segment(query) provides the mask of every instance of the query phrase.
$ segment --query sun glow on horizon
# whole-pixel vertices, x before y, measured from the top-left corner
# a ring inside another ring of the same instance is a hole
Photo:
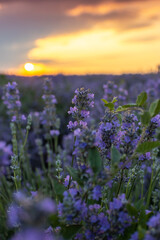
[[[30,72],[34,70],[34,65],[31,63],[26,63],[24,66],[25,70]]]
[[[44,73],[53,73],[76,74],[99,73],[113,73],[140,72],[150,71],[150,69],[157,65],[159,61],[159,54],[157,54],[158,49],[160,50],[159,40],[160,36],[159,36],[151,41],[143,40],[144,36],[147,38],[151,36],[154,36],[157,30],[157,26],[155,26],[150,29],[143,29],[143,31],[134,30],[120,34],[112,30],[105,31],[107,30],[98,26],[90,31],[79,32],[55,36],[48,36],[48,37],[36,40],[34,48],[30,50],[27,57],[35,62],[44,61],[43,69]],[[154,45],[150,43],[154,41]],[[151,56],[153,60],[151,61]]]
[[[160,38],[159,27],[160,18],[157,6],[152,6],[150,2],[147,2],[147,10],[144,10],[143,6],[139,2],[131,1],[130,5],[126,5],[126,3],[119,4],[117,10],[117,3],[113,2],[109,4],[102,3],[83,5],[78,5],[65,11],[65,17],[77,20],[83,17],[90,20],[91,26],[83,29],[78,29],[74,31],[63,32],[49,34],[46,36],[35,39],[34,44],[28,51],[26,57],[30,62],[23,65],[24,61],[17,69],[12,70],[20,75],[30,76],[48,74],[91,74],[121,74],[126,73],[149,72],[159,64],[160,54],[160,46],[159,42]],[[133,15],[134,11],[136,15],[136,19]],[[131,12],[129,6],[133,8]]]
[[[74,74],[121,74],[126,73],[149,72],[160,64],[160,33],[159,29],[160,23],[160,16],[159,12],[160,6],[160,1],[156,0],[149,1],[141,0],[120,1],[116,0],[72,1],[74,0],[58,1],[54,1],[46,0],[45,2],[37,0],[35,4],[28,0],[14,1],[0,0],[0,16],[2,20],[0,24],[2,28],[2,36],[0,48],[1,55],[0,60],[0,72],[28,76],[34,76],[50,74],[63,74],[67,75]],[[18,12],[22,13],[17,15]]]

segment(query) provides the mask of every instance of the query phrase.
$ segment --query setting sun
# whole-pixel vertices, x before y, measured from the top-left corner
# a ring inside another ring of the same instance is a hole
[[[31,63],[26,63],[24,66],[25,70],[31,72],[29,71],[33,71],[34,67],[35,66]]]

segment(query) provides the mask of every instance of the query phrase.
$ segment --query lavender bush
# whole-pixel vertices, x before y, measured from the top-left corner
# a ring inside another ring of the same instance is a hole
[[[21,101],[21,93],[16,82],[12,81],[4,86],[2,98],[7,113],[1,118],[10,122],[10,133],[7,138],[0,140],[0,239],[24,240],[86,240],[102,239],[113,240],[160,240],[160,180],[160,154],[159,150],[160,144],[160,99],[157,99],[158,95],[157,90],[159,82],[156,83],[155,93],[152,91],[153,87],[152,80],[148,80],[146,92],[141,92],[136,98],[130,94],[130,89],[127,81],[119,84],[111,79],[101,87],[101,97],[98,91],[98,97],[89,89],[85,87],[77,88],[72,99],[72,106],[69,107],[65,93],[58,91],[54,86],[52,79],[47,78],[41,91],[42,95],[41,106],[32,108],[30,112],[25,110]],[[68,114],[64,113],[65,108],[66,104]],[[61,113],[65,114],[63,119]]]

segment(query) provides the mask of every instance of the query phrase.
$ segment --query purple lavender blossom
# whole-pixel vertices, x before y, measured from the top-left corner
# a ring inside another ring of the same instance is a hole
[[[134,232],[136,233],[132,234],[130,240],[139,240],[138,233],[139,232]]]
[[[90,90],[89,89],[85,90],[84,88],[79,88],[81,89],[76,89],[74,99],[73,97],[72,102],[75,106],[74,107],[70,107],[70,111],[69,109],[68,113],[71,114],[73,119],[75,119],[75,121],[74,122],[70,121],[67,127],[71,130],[73,130],[77,128],[86,128],[87,126],[87,124],[86,119],[89,117],[90,113],[89,109],[92,107],[94,107],[94,94],[90,92]]]
[[[146,131],[146,135],[145,138],[148,142],[149,139],[154,139],[156,132],[157,128],[159,128],[160,126],[160,114],[157,115],[151,119],[150,125],[148,127]]]
[[[97,185],[98,186],[95,186],[92,193],[92,197],[93,199],[98,201],[102,196],[101,190],[101,186]]]
[[[39,202],[38,206],[41,211],[46,213],[49,214],[57,212],[56,211],[56,206],[54,202],[49,198],[45,198],[45,199]]]
[[[149,228],[145,237],[145,240],[156,240],[160,239],[160,213],[157,213],[157,215],[151,217],[147,224]]]
[[[109,230],[110,226],[108,217],[103,213],[104,212],[99,213],[101,208],[99,204],[93,204],[95,205],[90,205],[88,208],[88,213],[85,220],[86,224],[86,226],[84,230],[84,235],[85,237],[80,239],[96,239],[97,235],[100,239],[106,239],[104,238],[109,237]]]
[[[42,113],[41,114],[41,120],[42,124],[46,130],[46,138],[49,138],[49,134],[51,134],[53,136],[58,136],[59,134],[60,120],[57,116],[56,111],[56,107],[57,101],[55,97],[52,92],[53,92],[53,88],[51,80],[51,79],[46,78],[44,84],[44,94],[42,97],[45,103],[44,109]]]
[[[39,229],[33,228],[29,228],[24,230],[23,230],[16,234],[15,235],[11,240],[23,240],[21,239],[26,240],[56,240],[56,239],[52,233],[52,232],[48,230],[44,231],[43,231]]]
[[[11,204],[8,209],[8,225],[11,227],[16,227],[20,225],[19,212],[20,209],[18,208],[20,207],[15,204]]]
[[[80,197],[78,192],[77,189],[70,189],[69,191],[65,191],[64,194],[63,202],[61,203],[59,203],[58,207],[59,217],[60,217],[62,221],[66,221],[66,223],[71,224],[76,223],[76,224],[81,222],[85,217],[87,213],[87,209],[86,205],[82,200]]]
[[[11,118],[11,121],[14,122],[20,123],[24,121],[26,121],[26,117],[20,113],[21,107],[20,97],[18,88],[17,87],[17,83],[15,82],[10,83],[10,82],[5,86],[4,91],[4,93],[2,99],[8,110],[8,114]]]
[[[146,234],[144,240],[159,240],[159,238],[155,238],[151,235],[150,234]]]
[[[54,137],[55,136],[59,136],[60,133],[59,130],[50,130],[50,135]]]
[[[97,139],[96,132],[95,130],[91,130],[87,128],[82,128],[84,129],[77,128],[79,129],[74,130],[74,136],[76,136],[75,147],[74,152],[73,150],[73,155],[75,155],[77,163],[79,164],[83,164],[87,162],[86,161],[88,154],[89,149],[97,146]]]
[[[7,143],[3,141],[0,141],[0,166],[1,172],[5,173],[5,169],[10,163],[10,158],[12,154],[12,150],[11,145],[7,145]]]
[[[125,194],[123,194],[118,197],[119,198],[114,198],[112,203],[110,201],[109,208],[108,212],[110,221],[109,220],[110,226],[110,234],[113,238],[114,235],[116,237],[118,233],[122,235],[123,235],[124,232],[126,228],[127,228],[131,225],[132,221],[132,219],[129,215],[127,211],[126,206],[127,201],[125,198]]]
[[[116,115],[111,112],[107,111],[106,111],[104,116],[101,122],[98,130],[96,134],[97,134],[97,139],[99,139],[98,143],[98,147],[100,148],[101,153],[105,160],[106,159],[110,159],[110,152],[112,144],[116,141],[116,137],[118,130],[119,125],[120,127],[119,121],[116,116]]]
[[[8,211],[8,223],[10,227],[23,226],[23,227],[28,226],[32,226],[30,227],[37,226],[41,226],[46,218],[50,215],[56,213],[56,206],[53,200],[49,198],[46,198],[42,199],[36,195],[31,197],[27,197],[24,193],[19,191],[14,194],[14,202],[9,206]]]
[[[126,101],[128,96],[128,92],[127,89],[121,88],[123,87],[118,87],[118,85],[113,81],[108,81],[107,83],[103,85],[104,93],[104,94],[103,98],[110,102],[111,102],[114,96],[115,96],[118,98],[118,102],[121,106],[121,104],[125,104]],[[116,104],[117,106],[117,103]]]

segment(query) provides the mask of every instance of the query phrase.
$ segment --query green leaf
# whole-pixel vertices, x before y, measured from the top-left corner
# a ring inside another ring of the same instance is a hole
[[[112,103],[108,103],[104,105],[104,106],[109,108],[111,111],[114,110],[114,104]]]
[[[141,116],[141,120],[142,124],[146,126],[150,123],[151,117],[149,112],[147,111],[145,111]]]
[[[63,237],[65,240],[69,240],[73,239],[73,237],[77,234],[75,233],[79,232],[82,227],[81,225],[74,225],[70,226],[64,226],[61,231],[61,233]]]
[[[132,104],[128,104],[121,106],[119,106],[116,110],[116,112],[127,110],[128,108],[137,107],[138,107],[137,104],[131,103]]]
[[[151,116],[152,117],[156,116],[160,111],[160,99],[157,100],[151,103],[150,107],[149,108],[149,112]]]
[[[144,229],[146,229],[147,225],[148,218],[145,211],[145,207],[143,206],[140,211],[139,220],[139,225]]]
[[[63,200],[63,194],[65,190],[66,192],[66,187],[62,184],[57,181],[58,180],[53,179],[53,181],[54,191],[58,199],[61,201]]]
[[[112,103],[114,103],[118,101],[117,98],[118,97],[114,97],[112,101]]]
[[[96,147],[92,148],[91,148],[88,153],[88,160],[90,165],[92,169],[95,174],[98,174],[102,168],[102,160],[100,154],[97,149]]]
[[[147,219],[147,223],[149,221],[150,217],[154,216],[153,215],[153,212],[150,212],[146,214]]]
[[[145,236],[146,231],[140,226],[138,226],[138,238],[139,240],[143,240]]]
[[[138,223],[140,227],[144,229],[142,230],[146,230],[147,228],[147,223],[149,219],[153,214],[153,212],[151,212],[147,214],[146,213],[146,208],[143,206],[145,205],[143,205],[140,210],[139,219],[139,223]]]
[[[137,224],[136,223],[132,223],[132,225],[126,228],[125,229],[123,235],[122,235],[117,239],[120,240],[126,240],[130,239],[131,235],[137,230]]]
[[[122,106],[119,106],[116,110],[116,112],[121,111],[123,110]]]
[[[117,97],[114,97],[112,101],[113,102],[109,102],[105,99],[100,99],[106,104],[104,105],[109,105],[107,104],[113,103],[113,105],[116,101],[117,103]]]
[[[140,211],[140,210],[144,205],[144,199],[141,199],[137,201],[134,203],[135,208],[139,211]]]
[[[112,144],[111,151],[111,158],[112,166],[116,165],[114,164],[118,165],[119,161],[120,163],[121,155],[117,148],[115,148]]]
[[[109,108],[110,110],[114,110],[114,103],[110,102],[106,101],[108,100],[102,99],[101,100],[105,103],[104,106]]]
[[[49,216],[49,221],[50,225],[54,228],[58,226],[60,226],[59,218],[57,214],[51,214],[53,215]]]
[[[146,103],[147,97],[147,93],[145,92],[143,92],[139,95],[138,96],[136,102],[136,103],[139,107],[142,106]]]
[[[77,182],[80,186],[83,186],[84,185],[82,180],[80,178],[78,174],[78,171],[71,167],[67,167],[67,169],[73,180]]]
[[[128,104],[126,104],[121,107],[124,109],[133,107],[137,107],[139,105],[132,103]]]
[[[135,216],[137,219],[138,215],[138,212],[136,208],[130,204],[128,203],[126,206],[128,212],[130,216]]]
[[[151,150],[160,146],[160,142],[159,141],[156,141],[152,142],[143,142],[142,144],[138,145],[137,150],[136,148],[136,152],[143,154],[144,154],[151,151]]]
[[[108,104],[108,101],[104,99],[100,99],[106,104]]]

